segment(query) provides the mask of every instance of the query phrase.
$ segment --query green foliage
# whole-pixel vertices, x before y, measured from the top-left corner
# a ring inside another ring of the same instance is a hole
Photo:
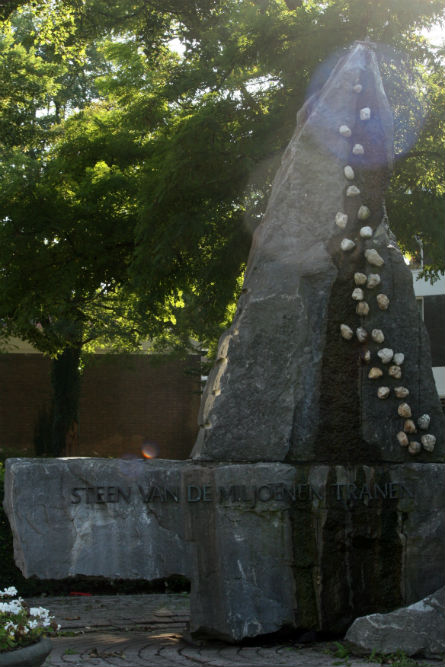
[[[382,654],[377,652],[374,649],[368,659],[368,662],[381,664],[382,665],[390,665],[393,667],[416,667],[417,664],[421,667],[422,663],[418,663],[418,661],[406,655],[406,653],[401,650],[396,651],[395,653],[387,654]]]
[[[406,251],[418,249],[413,235],[421,236],[428,251],[428,276],[444,268],[443,240],[443,58],[429,49],[418,31],[444,15],[443,0],[340,0],[295,2],[280,0],[184,0],[119,2],[64,0],[59,3],[40,0],[23,5],[4,26],[4,101],[0,111],[0,141],[5,146],[0,165],[0,265],[0,309],[4,336],[14,333],[56,358],[68,347],[92,349],[96,344],[136,348],[145,336],[156,340],[159,348],[186,348],[194,338],[210,349],[233,313],[253,232],[262,218],[274,173],[294,128],[296,110],[303,104],[312,74],[333,54],[340,55],[356,39],[369,38],[384,45],[378,49],[386,87],[396,114],[396,146],[399,154],[387,203],[392,226]],[[182,46],[179,54],[172,49],[172,37]],[[416,133],[420,136],[415,147],[407,140]],[[20,105],[16,105],[15,90],[20,89]]]
[[[405,250],[415,257],[419,255],[418,239],[421,239],[425,253],[425,275],[433,279],[438,276],[438,271],[445,271],[445,231],[443,223],[443,214],[445,202],[445,119],[443,113],[445,102],[445,93],[443,85],[443,58],[445,51],[441,51],[427,69],[423,68],[417,75],[417,96],[421,110],[417,117],[423,120],[416,144],[400,155],[396,163],[388,204],[388,211],[391,223]]]
[[[331,655],[338,659],[333,662],[333,665],[346,665],[344,666],[350,665],[350,650],[341,643],[336,641],[334,644],[337,649],[330,651]]]
[[[21,153],[29,154],[38,147],[44,139],[48,119],[37,115],[38,110],[47,107],[58,89],[57,77],[63,72],[64,67],[57,63],[46,62],[36,51],[34,47],[27,48],[15,40],[13,31],[11,27],[6,27],[0,37],[0,148],[2,152],[19,146]],[[8,155],[18,155],[14,151]]]

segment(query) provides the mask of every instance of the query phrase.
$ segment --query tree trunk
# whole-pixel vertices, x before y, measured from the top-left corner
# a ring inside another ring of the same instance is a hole
[[[80,371],[79,367],[81,348],[71,347],[65,349],[59,356],[52,361],[51,374],[52,393],[51,426],[51,437],[48,455],[55,456],[71,455],[75,453],[74,449],[77,442],[78,410],[80,391]]]

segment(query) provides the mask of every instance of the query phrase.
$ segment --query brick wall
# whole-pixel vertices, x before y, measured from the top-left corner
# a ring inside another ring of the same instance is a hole
[[[198,355],[189,357],[186,361],[167,361],[145,355],[95,355],[87,363],[82,381],[79,417],[78,446],[69,454],[83,456],[121,456],[140,453],[144,442],[157,443],[160,458],[187,458],[195,440],[197,429],[197,416],[200,400],[200,359]],[[0,354],[0,448],[4,451],[13,451],[33,456],[33,433],[39,410],[48,405],[50,399],[49,360],[37,354]]]
[[[35,425],[39,411],[48,404],[50,397],[50,384],[49,379],[50,361],[38,354],[0,354],[0,446],[2,453],[9,452],[23,453],[23,455],[33,456],[33,437]]]

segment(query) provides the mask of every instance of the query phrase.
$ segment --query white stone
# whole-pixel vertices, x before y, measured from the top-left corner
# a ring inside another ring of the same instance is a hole
[[[369,289],[373,289],[381,283],[381,279],[379,274],[369,274],[367,280],[367,286]]]
[[[355,246],[355,244],[351,239],[345,238],[341,241],[341,248],[344,252],[348,252],[352,250]]]
[[[367,302],[365,301],[361,301],[357,304],[356,309],[356,313],[360,316],[367,316],[369,312],[369,306]]]
[[[415,441],[411,441],[409,444],[408,450],[411,455],[415,455],[421,452],[421,445],[419,442]]]
[[[406,356],[402,353],[395,353],[394,356],[393,360],[395,364],[396,364],[399,366],[403,364],[405,357]]]
[[[412,412],[410,407],[409,404],[405,403],[401,403],[398,407],[398,412],[399,416],[406,418],[408,418],[412,416]]]
[[[421,436],[421,440],[423,447],[426,451],[431,452],[433,451],[436,443],[436,438],[434,435],[430,434],[426,434]]]
[[[365,151],[363,145],[362,145],[358,143],[356,144],[355,144],[352,150],[352,153],[355,155],[363,155]]]
[[[349,165],[348,165],[344,167],[344,173],[345,177],[349,180],[353,180],[355,178],[355,174],[353,168]]]
[[[389,308],[390,302],[389,297],[388,299],[387,295],[381,293],[377,295],[376,299],[378,306],[380,310],[386,310]]]
[[[368,337],[368,333],[366,329],[362,327],[358,327],[356,330],[356,335],[358,340],[362,343],[366,341]]]
[[[386,364],[390,362],[392,359],[394,354],[392,349],[388,348],[381,348],[377,353],[382,362],[382,363]]]
[[[414,421],[411,419],[406,419],[404,423],[404,431],[407,433],[416,433],[417,431]]]
[[[367,206],[363,205],[359,207],[358,211],[357,216],[359,220],[366,220],[370,215],[370,210]]]
[[[390,388],[385,386],[382,386],[378,388],[377,394],[378,398],[383,399],[385,399],[389,397],[390,393]]]
[[[367,249],[365,252],[365,256],[368,262],[372,265],[380,267],[384,264],[384,260],[383,259],[378,252],[374,249]]]
[[[342,229],[346,227],[348,220],[348,215],[342,212],[337,212],[335,219],[336,225]]]
[[[365,107],[360,110],[360,120],[365,121],[369,120],[371,117],[371,110],[369,107]]]
[[[401,379],[402,376],[402,372],[400,366],[396,365],[391,365],[389,368],[388,372],[390,376],[396,379]]]
[[[340,327],[341,334],[344,339],[349,340],[353,337],[354,333],[352,329],[347,325],[345,324],[341,324]]]
[[[383,343],[385,338],[382,330],[378,329],[373,329],[371,333],[371,336],[374,342],[379,343]]]
[[[372,367],[369,372],[368,374],[368,378],[371,379],[377,379],[383,375],[383,372],[380,368],[376,367]]]
[[[397,398],[406,398],[410,393],[408,388],[401,386],[397,386],[399,387],[395,387],[394,392]]]
[[[373,234],[373,229],[369,226],[365,226],[360,229],[360,236],[363,238],[371,238]]]
[[[404,447],[407,447],[409,443],[408,437],[405,432],[401,431],[397,434],[397,439],[400,445]]]
[[[362,301],[364,298],[364,293],[362,289],[358,287],[357,287],[353,290],[352,295],[352,299],[356,301]]]
[[[358,83],[353,86],[353,91],[357,93],[361,93],[363,89],[363,87],[362,85]]]
[[[354,275],[354,281],[356,285],[362,285],[366,284],[367,280],[367,276],[365,274],[358,272],[357,271]]]
[[[349,197],[354,197],[359,195],[361,193],[360,192],[359,188],[354,185],[350,186],[349,186],[346,191],[346,196]]]
[[[423,414],[418,418],[417,423],[420,429],[425,430],[427,430],[429,427],[431,419],[429,414]]]
[[[350,128],[346,125],[341,125],[339,128],[339,132],[342,136],[346,137],[350,137],[352,133]]]

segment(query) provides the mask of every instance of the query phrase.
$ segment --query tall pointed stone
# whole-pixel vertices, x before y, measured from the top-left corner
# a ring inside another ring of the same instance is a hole
[[[248,262],[244,286],[233,324],[220,340],[217,361],[207,382],[199,417],[200,431],[191,457],[199,461],[328,461],[332,462],[407,461],[444,461],[443,415],[432,376],[428,339],[417,311],[410,272],[389,231],[384,209],[384,192],[392,165],[393,143],[392,115],[383,87],[375,52],[365,43],[358,43],[342,58],[321,90],[304,105],[297,118],[297,127],[275,179],[265,217],[256,232]],[[407,402],[414,422],[426,413],[430,418],[429,430],[407,435],[407,442],[421,445],[402,446],[397,436],[408,427],[399,405]],[[394,352],[391,361],[378,356],[385,348]],[[409,390],[409,397],[403,400],[398,386]]]
[[[188,513],[188,535],[196,545],[191,600],[191,632],[236,639],[295,628],[342,633],[357,616],[394,609],[424,597],[444,584],[445,512],[444,420],[432,373],[428,339],[417,310],[411,275],[389,229],[383,197],[391,171],[393,147],[392,117],[372,45],[357,42],[339,62],[318,94],[309,99],[297,117],[297,127],[275,179],[264,220],[256,232],[248,262],[244,286],[232,327],[220,339],[217,362],[209,377],[201,405],[200,430],[191,458],[198,464],[191,472],[195,485],[218,489],[223,475],[230,493],[227,507],[219,503],[198,512],[193,506]],[[277,596],[277,572],[282,573],[286,595]],[[218,604],[213,604],[213,591],[218,591]]]

